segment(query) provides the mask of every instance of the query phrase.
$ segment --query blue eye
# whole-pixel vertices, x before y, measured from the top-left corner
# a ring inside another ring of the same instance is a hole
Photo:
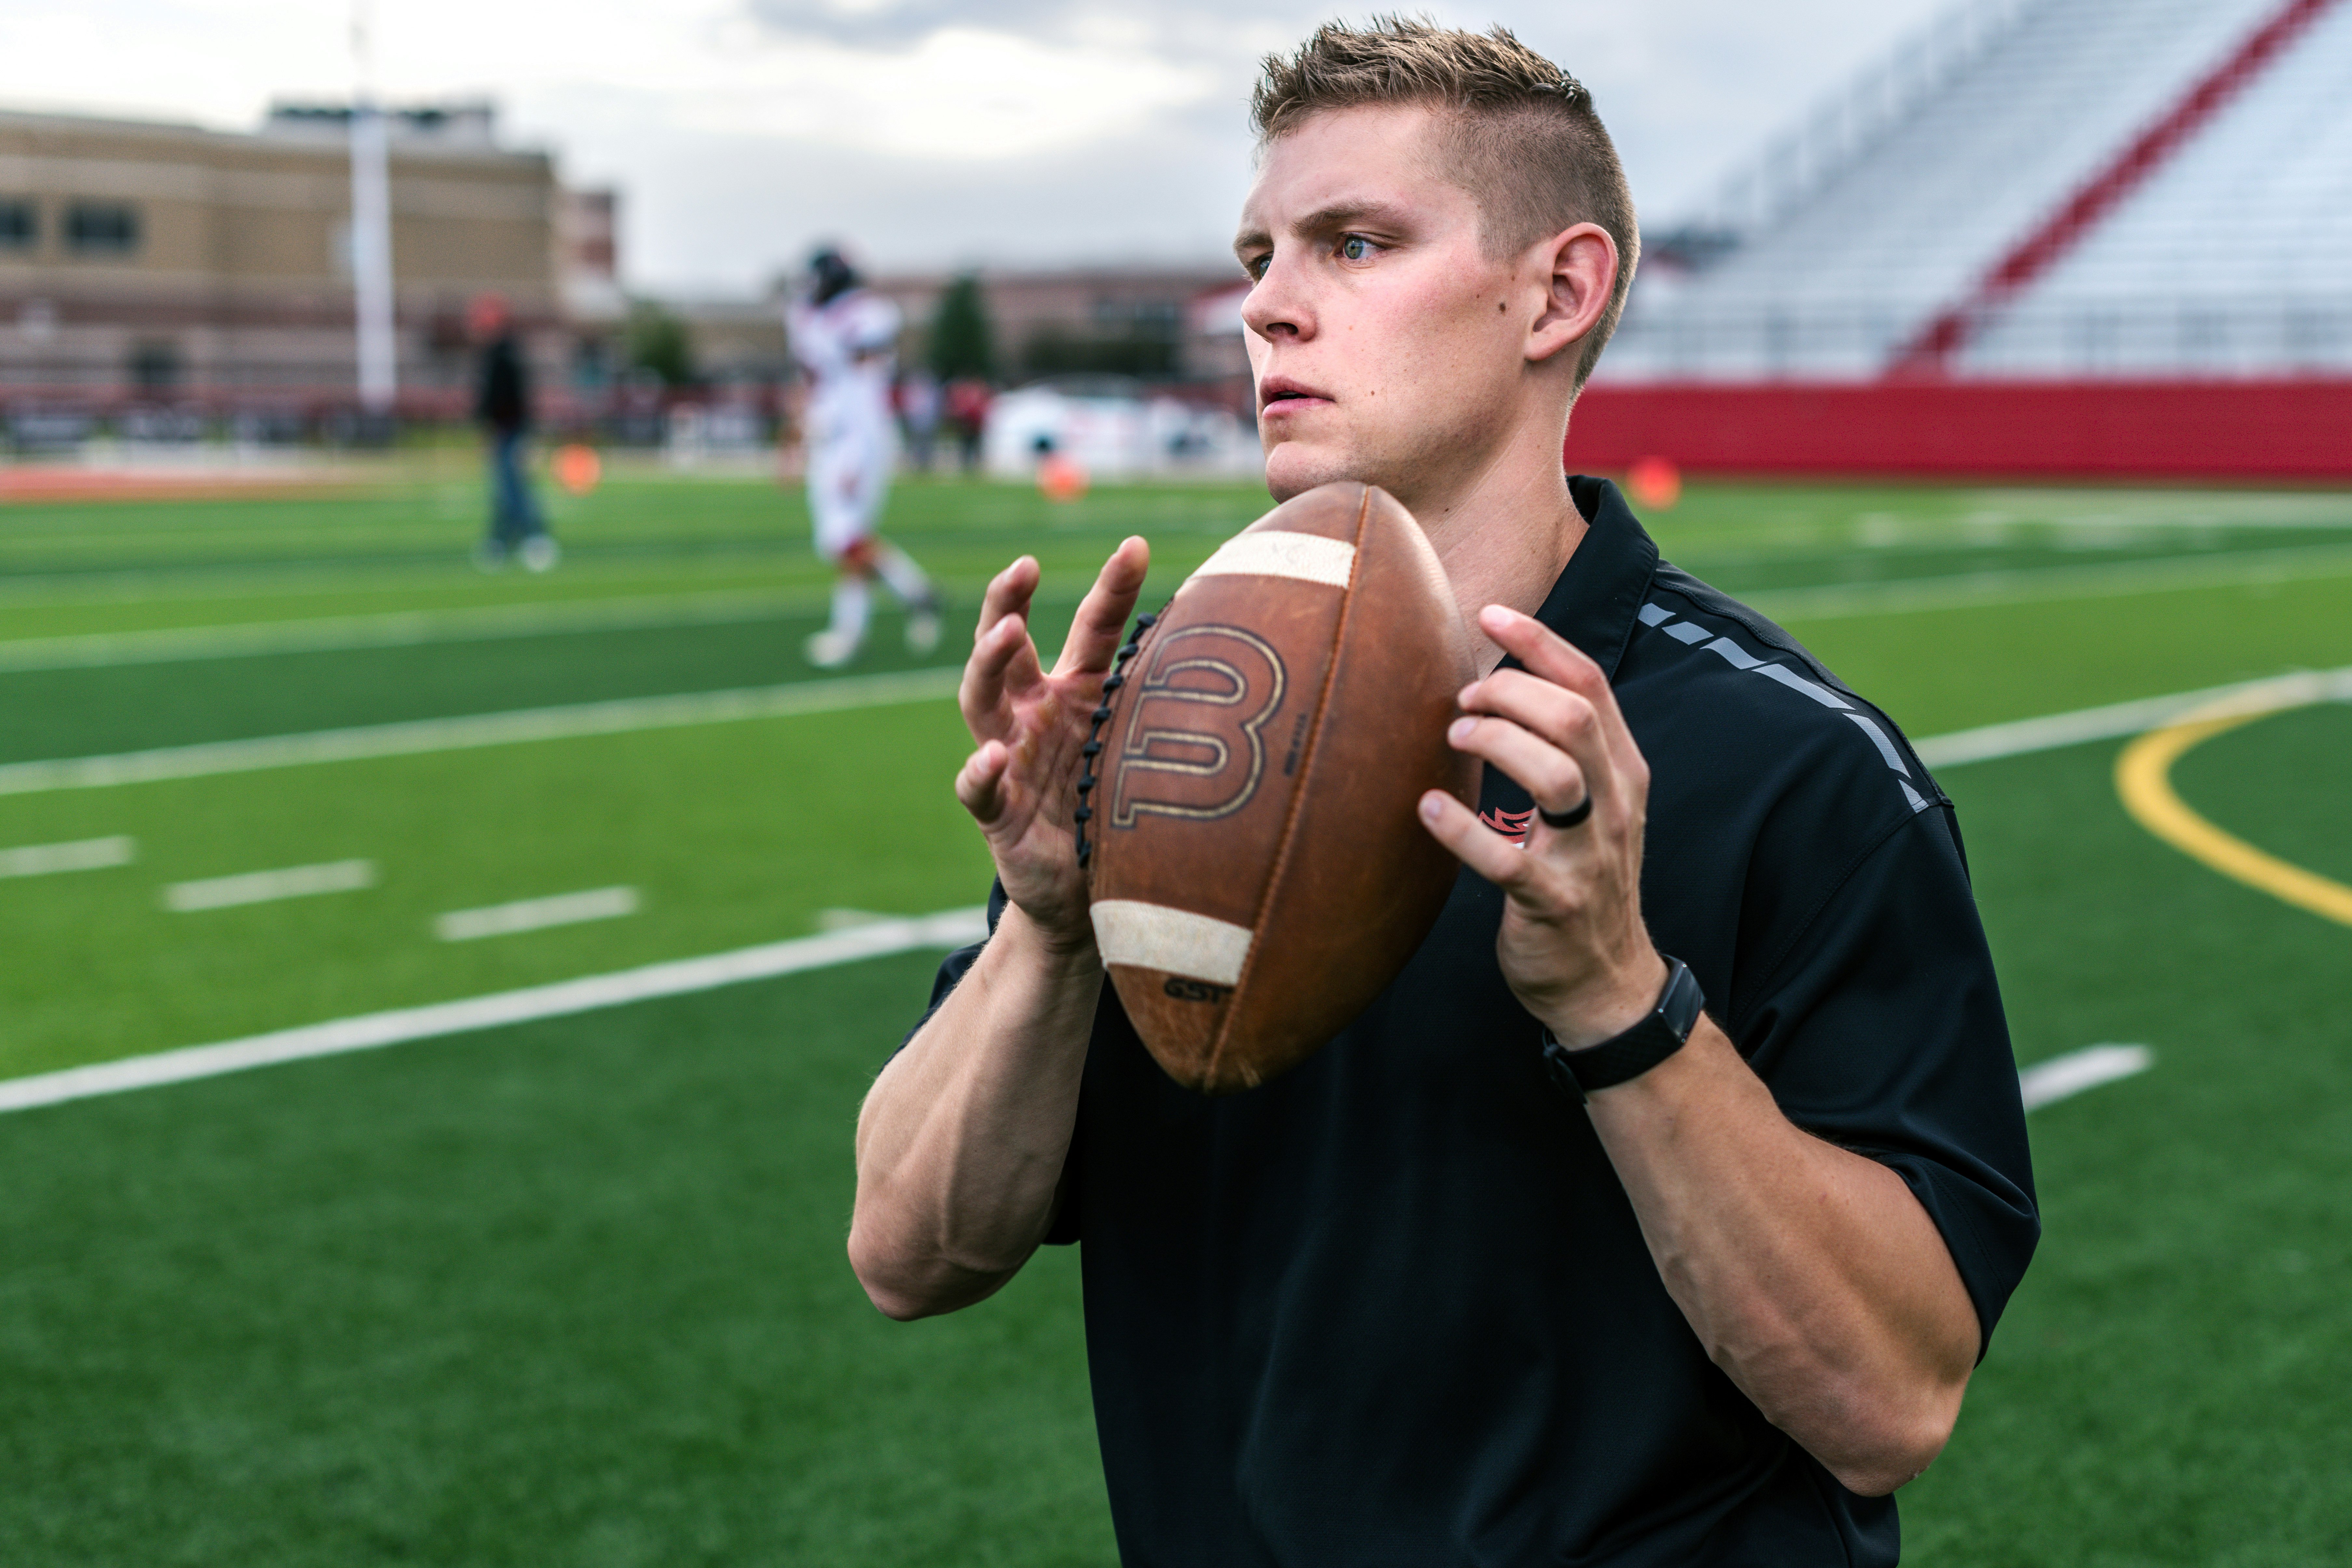
[[[1368,259],[1375,248],[1371,242],[1362,237],[1351,235],[1344,237],[1339,247],[1340,254],[1344,259],[1353,262]]]

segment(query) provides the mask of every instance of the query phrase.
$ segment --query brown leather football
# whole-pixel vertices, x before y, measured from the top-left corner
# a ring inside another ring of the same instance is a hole
[[[1433,786],[1475,805],[1478,764],[1446,742],[1459,689],[1475,677],[1470,638],[1445,574],[1422,530],[1401,504],[1377,487],[1334,482],[1289,500],[1221,547],[1121,653],[1097,714],[1077,814],[1098,949],[1126,1010],[1151,1054],[1176,1081],[1212,1095],[1250,1089],[1295,1065],[1337,1035],[1390,983],[1428,933],[1456,876],[1457,862],[1417,821],[1417,799]]]

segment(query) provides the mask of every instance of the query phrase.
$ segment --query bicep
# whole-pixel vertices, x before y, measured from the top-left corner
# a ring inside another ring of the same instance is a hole
[[[1916,815],[1863,859],[1822,906],[1738,1019],[1739,1046],[1793,1124],[1889,1172],[1928,1221],[1962,1287],[1981,1349],[2039,1240],[2039,1225],[2015,1067],[1991,959],[1948,824],[1934,807]]]

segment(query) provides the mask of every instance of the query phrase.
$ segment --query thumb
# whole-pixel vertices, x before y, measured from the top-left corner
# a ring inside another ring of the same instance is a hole
[[[989,740],[974,752],[958,773],[954,786],[958,801],[984,829],[994,826],[1003,815],[1007,802],[1006,776],[1011,752],[1002,741]]]

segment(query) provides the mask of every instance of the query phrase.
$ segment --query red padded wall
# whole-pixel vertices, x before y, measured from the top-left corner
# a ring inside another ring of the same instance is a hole
[[[2259,382],[2056,382],[1901,381],[1864,384],[1685,384],[1588,387],[1577,404],[1565,447],[1570,471],[1617,471],[1643,457],[1663,457],[1694,472],[1886,476],[2313,479],[2352,481],[2352,379]]]

